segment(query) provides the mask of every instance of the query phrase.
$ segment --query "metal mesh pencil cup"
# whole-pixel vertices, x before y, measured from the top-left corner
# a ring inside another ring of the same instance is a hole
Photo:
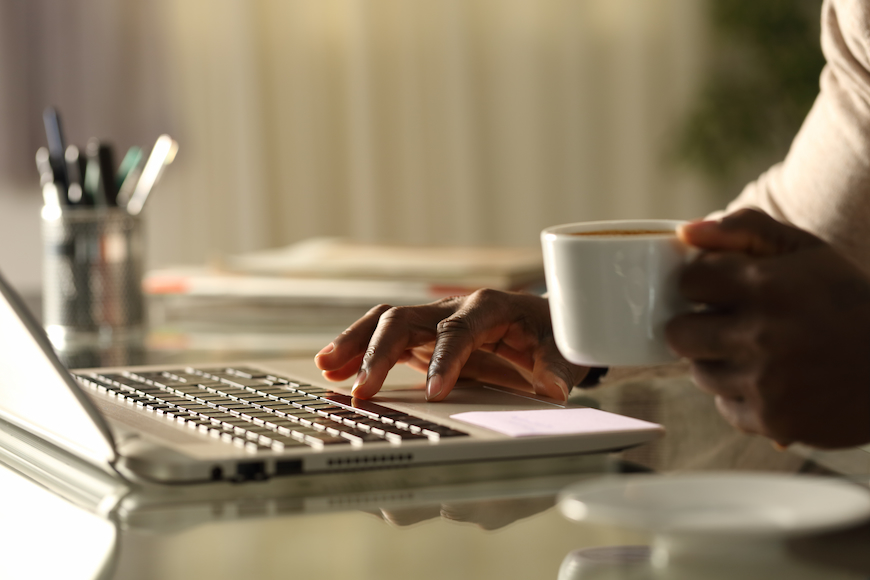
[[[52,211],[47,206],[42,213],[43,261],[43,323],[51,341],[58,349],[78,343],[83,344],[107,343],[140,338],[144,332],[145,316],[144,299],[141,285],[144,255],[141,219],[117,208],[81,208]]]

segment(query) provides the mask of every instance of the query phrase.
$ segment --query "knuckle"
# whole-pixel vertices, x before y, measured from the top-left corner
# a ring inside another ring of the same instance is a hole
[[[501,291],[489,288],[483,288],[475,291],[470,295],[476,302],[484,302],[499,301],[503,299],[505,295],[505,293]]]
[[[770,281],[770,276],[763,264],[757,261],[749,261],[743,265],[741,275],[745,282],[752,288],[764,288]]]
[[[468,295],[455,295],[439,299],[432,303],[432,305],[452,308],[456,309],[468,299]]]
[[[771,267],[767,261],[748,261],[741,267],[739,274],[742,285],[747,291],[747,295],[757,306],[767,309],[776,308],[779,303],[789,300],[791,294],[788,287],[783,285],[783,277]]]
[[[473,325],[468,316],[458,313],[440,321],[437,325],[437,333],[441,336],[449,337],[454,336],[473,335]]]
[[[747,355],[753,357],[756,363],[760,365],[759,374],[759,380],[769,380],[771,373],[775,372],[775,367],[771,366],[776,352],[781,342],[781,334],[764,319],[756,318],[745,324],[743,331],[743,341]]]
[[[756,208],[742,208],[724,217],[721,224],[725,227],[743,228],[746,227],[755,228],[766,225],[773,220],[770,216]]]
[[[363,359],[363,364],[368,365],[372,358],[376,354],[377,350],[377,344],[373,342],[368,344],[364,352]]]
[[[493,312],[502,312],[509,306],[512,295],[502,291],[489,288],[483,288],[475,291],[467,297],[465,311],[470,312],[480,311]]]
[[[384,310],[380,315],[380,324],[389,324],[397,321],[402,322],[406,320],[409,314],[409,307],[399,306],[393,306]]]
[[[393,308],[390,304],[380,304],[375,306],[368,311],[367,315],[372,315],[380,317],[386,312]]]

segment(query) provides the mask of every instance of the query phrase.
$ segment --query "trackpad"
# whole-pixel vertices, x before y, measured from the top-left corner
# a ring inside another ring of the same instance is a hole
[[[436,408],[439,414],[481,410],[553,409],[564,408],[563,402],[536,395],[530,392],[484,384],[474,381],[460,381],[442,402],[428,403],[425,399],[425,387],[397,390],[382,391],[371,401],[384,404],[392,403],[427,407],[426,411],[431,413]]]

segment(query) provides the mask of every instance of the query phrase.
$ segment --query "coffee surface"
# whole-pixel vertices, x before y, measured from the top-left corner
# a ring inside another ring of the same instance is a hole
[[[633,230],[617,229],[613,229],[611,230],[603,230],[584,232],[572,232],[568,235],[581,236],[599,236],[620,237],[629,236],[652,235],[675,235],[675,230],[664,230],[642,229]]]

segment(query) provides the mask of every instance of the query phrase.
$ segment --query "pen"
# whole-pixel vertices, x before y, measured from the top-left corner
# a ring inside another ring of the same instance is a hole
[[[86,200],[91,200],[93,204],[99,207],[115,206],[117,202],[117,193],[114,186],[114,171],[113,156],[111,146],[96,139],[90,139],[87,146],[87,165],[83,187]]]
[[[85,161],[81,155],[79,149],[74,145],[70,145],[66,148],[64,156],[70,183],[67,196],[70,203],[75,205],[83,202],[83,180],[86,167]]]
[[[128,212],[132,215],[139,215],[151,191],[158,180],[165,166],[173,162],[179,145],[169,136],[164,134],[158,138],[145,165],[141,175],[126,206]]]
[[[142,156],[142,150],[137,145],[129,148],[122,161],[118,169],[116,180],[116,188],[120,190],[121,185],[125,179],[134,168],[140,164]]]
[[[118,193],[116,183],[113,147],[109,143],[100,142],[98,148],[97,154],[100,171],[100,179],[107,206],[117,207],[117,197]]]
[[[126,207],[142,172],[142,151],[140,147],[133,146],[129,149],[122,162],[119,168],[116,183],[118,194],[117,202],[119,207]]]
[[[43,113],[43,119],[48,143],[49,157],[51,165],[54,175],[54,179],[57,183],[59,195],[66,197],[69,185],[69,178],[64,158],[65,152],[65,145],[59,113],[55,107],[47,107]]]
[[[44,206],[48,208],[54,208],[54,211],[60,211],[61,201],[59,194],[54,178],[54,174],[50,162],[50,154],[48,149],[44,147],[40,147],[37,151],[36,156],[36,163],[38,171],[40,175],[40,183],[42,190]]]

